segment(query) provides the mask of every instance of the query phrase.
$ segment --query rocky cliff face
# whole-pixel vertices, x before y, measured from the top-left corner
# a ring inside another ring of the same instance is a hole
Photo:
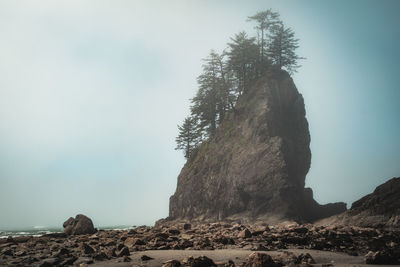
[[[215,136],[202,144],[186,163],[179,176],[176,192],[170,199],[169,219],[189,219],[206,220],[239,219],[277,221],[288,219],[310,221],[335,214],[347,210],[344,203],[329,204],[321,207],[313,198],[312,189],[304,188],[306,175],[310,167],[311,154],[309,146],[310,138],[303,100],[289,75],[283,71],[271,71],[263,77],[245,94],[239,97],[235,109],[218,128]]]
[[[349,225],[367,227],[379,227],[400,228],[400,177],[394,178],[375,188],[374,192],[365,196],[353,203],[351,209],[342,214],[325,219],[319,222],[319,224],[326,225]]]

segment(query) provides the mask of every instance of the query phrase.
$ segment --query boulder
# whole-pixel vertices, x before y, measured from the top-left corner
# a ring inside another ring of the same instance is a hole
[[[64,233],[68,235],[74,235],[89,234],[93,234],[97,231],[94,227],[92,220],[86,216],[81,214],[77,214],[79,215],[76,215],[75,219],[71,217],[66,221],[65,221],[63,225],[64,229]]]
[[[183,266],[194,267],[217,267],[213,260],[205,256],[201,256],[196,258],[192,257],[185,258],[182,262],[183,264]]]
[[[255,252],[249,255],[247,260],[243,266],[244,267],[277,267],[280,266],[276,263],[274,261],[270,255],[263,253],[259,253]]]
[[[243,230],[236,236],[239,238],[249,238],[253,235],[252,234],[247,228]]]

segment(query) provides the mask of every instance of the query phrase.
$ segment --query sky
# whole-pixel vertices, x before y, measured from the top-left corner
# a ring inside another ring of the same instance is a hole
[[[197,90],[196,78],[201,72],[201,59],[206,57],[211,49],[221,52],[234,34],[244,30],[254,35],[253,25],[246,21],[246,17],[269,8],[279,12],[284,23],[293,29],[300,40],[298,54],[306,58],[293,78],[299,91],[304,96],[311,137],[312,164],[305,185],[313,189],[316,200],[320,203],[343,201],[349,205],[390,178],[400,176],[400,30],[400,1],[362,0],[323,1],[315,0],[293,1],[172,0],[166,1],[90,0],[28,1],[1,0],[0,8],[0,229],[17,229],[36,226],[61,226],[66,219],[79,213],[88,215],[97,226],[153,224],[156,220],[168,216],[169,197],[174,193],[178,175],[185,161],[182,152],[174,150],[177,127],[189,113],[190,100]]]

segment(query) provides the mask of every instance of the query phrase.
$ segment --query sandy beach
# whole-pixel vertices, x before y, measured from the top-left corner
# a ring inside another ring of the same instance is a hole
[[[130,257],[133,261],[129,262],[118,262],[118,260],[113,260],[102,262],[98,262],[90,266],[104,267],[109,266],[129,267],[134,266],[146,266],[151,267],[162,266],[163,263],[169,260],[174,259],[180,261],[187,257],[191,256],[195,257],[204,256],[213,259],[215,263],[227,263],[230,259],[234,262],[236,266],[240,266],[247,258],[253,251],[237,249],[223,249],[219,250],[201,250],[197,251],[189,250],[167,250],[163,251],[157,250],[151,250],[133,253]],[[304,253],[309,253],[317,263],[312,266],[336,266],[340,267],[357,266],[361,267],[362,266],[394,266],[392,265],[371,265],[365,264],[364,256],[351,256],[345,253],[341,253],[325,251],[301,249],[286,249],[288,250],[266,251],[259,251],[259,253],[265,253],[273,257],[280,255],[284,255],[285,252],[293,253],[297,255]],[[142,262],[141,258],[144,254],[154,259]]]
[[[191,255],[195,260],[204,255],[219,266],[242,266],[251,259],[250,254],[257,252],[270,255],[275,266],[300,266],[304,267],[317,266],[365,266],[368,253],[368,262],[384,266],[380,264],[397,264],[400,235],[399,231],[356,227],[326,227],[309,224],[301,225],[295,224],[276,226],[230,223],[219,223],[195,224],[180,223],[150,227],[144,226],[129,230],[102,230],[92,234],[66,236],[66,233],[48,234],[40,237],[24,236],[12,238],[0,239],[0,266],[89,266],[162,266],[167,260],[175,260],[184,264]],[[204,266],[214,266],[209,264]]]

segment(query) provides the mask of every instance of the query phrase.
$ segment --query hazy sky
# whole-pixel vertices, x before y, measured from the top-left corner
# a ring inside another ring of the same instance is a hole
[[[1,0],[0,8],[0,229],[36,226],[60,226],[69,217],[81,212],[91,217],[96,226],[152,224],[157,219],[168,216],[168,202],[176,187],[177,177],[184,163],[183,153],[174,150],[177,127],[189,112],[189,100],[196,91],[196,78],[201,70],[201,60],[213,49],[222,52],[231,36],[242,30],[253,31],[245,17],[272,7],[295,32],[300,41],[299,54],[307,58],[293,79],[304,97],[311,134],[312,165],[305,184],[314,190],[314,197],[321,203],[344,201],[350,204],[389,178],[400,175],[400,15],[400,1],[318,1],[213,1],[209,0],[155,1],[105,1],[101,0],[29,1]]]

